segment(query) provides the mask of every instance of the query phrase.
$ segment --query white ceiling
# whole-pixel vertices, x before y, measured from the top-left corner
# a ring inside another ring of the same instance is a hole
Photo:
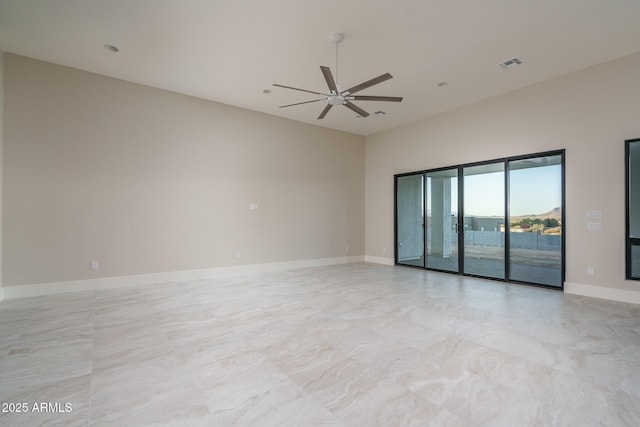
[[[9,52],[308,123],[364,135],[382,131],[554,77],[640,51],[640,0],[180,0],[0,0],[0,48]],[[325,104],[321,102],[280,109],[280,105],[317,99],[316,95],[273,87],[273,82],[324,93],[327,87],[318,66],[327,65],[335,72],[335,47],[329,41],[330,33],[343,32],[346,40],[340,45],[339,85],[344,89],[389,71],[394,78],[357,94],[366,95],[404,96],[403,103],[355,102],[370,113],[382,110],[388,114],[361,118],[345,107],[334,107],[323,120],[316,119]],[[523,66],[505,71],[495,65],[513,57],[523,59]],[[111,44],[121,48],[119,53],[110,53],[102,45]],[[441,88],[437,84],[446,80],[449,84]]]

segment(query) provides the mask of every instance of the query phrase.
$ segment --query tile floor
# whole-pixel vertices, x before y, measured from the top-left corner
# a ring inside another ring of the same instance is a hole
[[[566,295],[561,292],[397,267],[363,264],[350,264],[215,280],[160,284],[147,287],[89,292],[1,301],[0,306],[0,403],[0,425],[129,426],[465,426],[640,426],[640,306]],[[16,413],[16,404],[27,403],[27,413]],[[47,411],[34,411],[44,401]]]

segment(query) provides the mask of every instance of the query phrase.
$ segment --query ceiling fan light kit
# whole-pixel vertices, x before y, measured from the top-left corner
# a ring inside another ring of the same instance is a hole
[[[328,103],[317,118],[322,120],[333,106],[343,105],[355,112],[360,116],[365,117],[370,116],[367,112],[350,101],[372,101],[401,102],[403,98],[399,97],[363,95],[353,95],[353,94],[383,82],[392,78],[392,74],[386,73],[345,90],[341,90],[339,85],[336,81],[338,76],[338,45],[344,40],[344,35],[340,33],[332,33],[329,38],[331,42],[336,46],[336,78],[335,80],[330,68],[326,66],[320,66],[321,71],[327,84],[329,91],[328,93],[324,93],[277,84],[273,84],[273,86],[305,92],[323,96],[323,98],[279,106],[282,108],[322,101],[326,101]]]

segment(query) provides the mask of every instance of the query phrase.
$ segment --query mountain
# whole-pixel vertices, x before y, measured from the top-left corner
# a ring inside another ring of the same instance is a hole
[[[561,222],[562,214],[562,207],[556,207],[547,212],[540,214],[530,214],[514,216],[511,216],[511,222],[517,222],[525,218],[534,219],[538,218],[543,220],[549,218],[554,218]],[[500,218],[503,216],[499,215],[492,216],[490,215],[475,215],[471,213],[469,214],[465,214],[465,217],[490,218]],[[427,216],[431,218],[431,211],[430,208],[427,212]],[[457,212],[452,211],[452,216],[457,216]]]
[[[526,218],[535,219],[550,219],[552,218],[561,221],[562,215],[562,207],[556,207],[545,213],[539,214],[529,214],[525,215],[511,216],[511,222],[513,223]]]

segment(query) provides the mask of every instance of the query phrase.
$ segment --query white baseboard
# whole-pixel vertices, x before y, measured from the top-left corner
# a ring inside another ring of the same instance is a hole
[[[140,286],[148,286],[162,283],[221,278],[281,271],[303,268],[363,262],[393,266],[395,263],[393,258],[370,256],[362,256],[342,257],[315,259],[224,267],[123,276],[62,282],[55,282],[5,287],[0,287],[0,301],[7,299],[74,292],[121,288]],[[565,282],[564,293],[636,304],[640,304],[640,292],[569,282]]]
[[[152,285],[169,282],[174,282],[220,278],[281,271],[303,268],[362,262],[366,261],[364,256],[354,256],[350,257],[341,257],[303,260],[283,262],[221,267],[206,269],[178,271],[113,277],[80,280],[64,282],[57,282],[12,286],[0,288],[0,292],[4,291],[4,297],[8,299],[74,292],[121,288]]]
[[[635,304],[640,304],[640,292],[621,289],[590,285],[577,283],[565,282],[564,289],[564,293],[604,299]]]
[[[366,262],[379,264],[388,265],[392,266],[395,265],[395,260],[392,258],[379,257],[373,256],[368,256],[368,255],[364,257],[364,261]]]

